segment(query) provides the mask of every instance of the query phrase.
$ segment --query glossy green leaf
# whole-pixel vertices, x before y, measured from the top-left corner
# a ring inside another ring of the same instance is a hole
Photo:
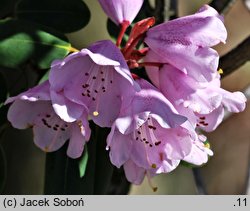
[[[1,59],[0,61],[0,65],[13,68],[17,67],[27,62],[31,62],[35,64],[40,68],[49,68],[51,63],[53,60],[65,57],[72,49],[70,43],[67,42],[63,35],[59,34],[55,32],[48,32],[46,28],[33,24],[29,22],[17,20],[8,20],[6,21],[0,21],[0,55]]]
[[[88,161],[88,151],[87,146],[86,144],[83,155],[80,160],[79,163],[79,168],[80,178],[84,177],[85,174]]]
[[[16,14],[18,18],[24,19],[36,22],[53,28],[59,31],[66,33],[72,32],[80,29],[87,25],[90,19],[90,12],[86,4],[81,0],[40,0],[42,1],[34,0],[22,0],[18,5],[16,10]]]

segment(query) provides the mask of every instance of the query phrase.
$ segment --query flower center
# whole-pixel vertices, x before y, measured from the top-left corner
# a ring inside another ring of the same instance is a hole
[[[109,66],[106,67],[93,64],[92,69],[91,67],[87,73],[86,71],[84,75],[85,79],[85,83],[81,85],[83,90],[82,92],[82,96],[85,97],[89,98],[91,101],[95,103],[95,111],[93,111],[93,116],[98,116],[99,114],[98,110],[99,108],[99,101],[100,95],[104,94],[105,93],[110,89],[113,84],[113,70],[112,72]]]
[[[158,140],[154,133],[157,129],[154,125],[152,120],[153,119],[149,117],[145,123],[138,128],[138,129],[134,131],[134,138],[136,141],[140,141],[150,147],[156,147],[160,145],[161,143],[162,142]]]

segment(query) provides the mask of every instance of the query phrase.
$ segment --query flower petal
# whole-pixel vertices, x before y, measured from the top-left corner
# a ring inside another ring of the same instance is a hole
[[[134,98],[132,104],[128,109],[124,109],[123,112],[133,112],[129,115],[133,115],[149,111],[153,115],[155,115],[155,118],[158,119],[161,124],[162,127],[166,127],[167,128],[171,127],[175,127],[181,124],[187,120],[186,118],[180,115],[178,115],[178,113],[174,107],[164,96],[164,95],[148,82],[146,80],[141,79],[136,81],[142,87],[141,91],[135,93]],[[132,108],[132,111],[131,110],[129,111],[129,108]]]
[[[152,28],[148,31],[147,36],[152,39],[158,39],[162,40],[168,44],[168,45],[180,43],[182,45],[189,46],[187,45],[194,44],[203,47],[210,47],[215,45],[221,42],[225,42],[227,35],[226,29],[218,14],[213,8],[207,5],[202,8],[195,14],[175,19],[162,24],[160,24]]]
[[[45,82],[30,89],[25,92],[22,93],[17,96],[8,98],[5,103],[6,104],[10,103],[18,99],[23,100],[25,100],[33,102],[40,100],[46,100],[44,101],[50,100],[49,89],[49,85],[50,87],[49,81],[45,81]]]
[[[150,43],[150,47],[155,53],[159,55],[164,63],[168,63],[184,72],[186,74],[198,81],[201,82],[211,81],[214,73],[217,71],[218,67],[219,55],[215,50],[206,47],[202,48],[194,45],[190,45],[186,46],[178,43],[169,45],[163,41],[151,40],[147,39]]]
[[[112,141],[110,145],[109,144],[110,149],[110,153],[109,154],[112,164],[119,168],[129,159],[132,145],[132,141],[129,135],[124,135],[119,132],[120,131],[115,130],[113,134],[110,134],[113,136],[108,138],[111,139],[112,137]]]
[[[225,90],[222,90],[223,98],[222,103],[224,107],[226,107],[227,110],[231,112],[235,112],[237,113],[243,111],[245,109],[247,100],[244,94],[240,92],[234,92],[232,93]]]
[[[124,21],[129,21],[131,24],[134,19],[139,11],[143,3],[143,0],[135,0],[137,1],[131,0],[99,0],[99,2],[101,5],[104,11],[112,20],[112,21],[118,25],[122,23]]]
[[[208,159],[208,155],[211,156],[213,155],[213,153],[210,149],[205,147],[205,145],[200,141],[198,140],[193,143],[191,153],[184,158],[183,160],[189,163],[196,165],[202,165],[206,163],[207,163]]]
[[[78,128],[80,127],[76,124],[78,123],[73,123],[71,129],[71,134],[67,151],[67,155],[73,159],[78,158],[81,156],[84,149],[84,146],[86,142],[86,139],[83,133],[81,132],[82,128]]]
[[[199,122],[197,123],[201,129],[202,129],[207,132],[211,132],[211,131],[215,130],[222,121],[224,116],[224,109],[222,105],[215,109],[211,112],[205,115],[203,115],[197,114],[197,117],[202,117],[206,119],[201,121],[205,122],[205,124],[200,124]]]
[[[212,80],[213,74],[217,71],[219,55],[216,51],[210,48],[212,46],[225,41],[227,35],[225,27],[218,14],[214,9],[208,6],[205,6],[196,14],[180,18],[161,24],[150,29],[147,34],[145,41],[148,46],[152,50],[167,63],[171,64],[196,80],[203,82]]]
[[[161,68],[160,72],[159,77],[160,88],[164,95],[173,102],[181,99],[183,100],[187,98],[187,96],[191,95],[191,94],[196,92],[196,91],[201,85],[192,78],[190,77],[186,74],[174,67],[170,65],[165,65]]]
[[[103,40],[95,43],[88,47],[89,51],[90,50],[88,54],[91,59],[97,64],[101,66],[106,65],[113,66],[116,71],[125,79],[132,85],[136,88],[138,88],[137,85],[132,78],[132,77],[124,57],[119,49],[109,40]]]
[[[128,161],[124,164],[124,169],[127,180],[132,183],[137,185],[141,184],[145,176],[145,169],[142,168],[137,166],[133,161],[130,160]]]
[[[7,116],[8,120],[11,122],[12,126],[18,129],[25,129],[30,127],[33,126],[34,122],[37,117],[41,112],[46,112],[48,109],[50,112],[49,108],[49,104],[47,101],[31,102],[24,100],[19,100],[17,99],[10,107]]]
[[[51,90],[51,99],[52,105],[57,115],[60,116],[61,119],[67,122],[73,122],[80,118],[83,113],[84,110],[86,110],[85,106],[72,102],[66,98],[64,97],[62,93],[56,93],[55,91]]]
[[[52,64],[51,69],[49,75],[49,81],[51,85],[51,88],[58,92],[61,92],[66,84],[70,83],[70,82],[75,80],[76,78],[81,76],[80,74],[83,68],[87,68],[90,67],[91,63],[90,59],[86,56],[86,53],[78,52],[71,54],[64,59],[55,63]]]
[[[62,147],[66,141],[70,138],[70,130],[69,126],[67,129],[62,130],[59,128],[53,128],[55,127],[50,128],[44,124],[42,123],[41,118],[37,118],[34,125],[33,129],[34,137],[34,141],[37,146],[43,150],[47,152],[50,152],[55,151]],[[65,124],[54,112],[54,116],[51,110],[51,115],[54,120],[58,125],[59,127],[64,125]]]

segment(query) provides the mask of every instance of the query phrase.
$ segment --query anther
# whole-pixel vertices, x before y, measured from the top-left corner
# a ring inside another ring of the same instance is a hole
[[[157,146],[161,144],[161,141],[157,141],[159,142],[155,142],[155,146]]]
[[[94,111],[93,114],[93,116],[98,116],[99,114],[99,112],[98,111]]]
[[[155,169],[156,167],[157,169],[157,165],[156,164],[152,164],[151,167]]]

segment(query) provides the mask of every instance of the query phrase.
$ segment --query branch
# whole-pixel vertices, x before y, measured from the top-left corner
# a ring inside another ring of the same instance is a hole
[[[209,5],[216,9],[219,13],[225,13],[228,9],[229,7],[230,9],[231,5],[235,3],[235,0],[212,0]]]
[[[224,77],[228,75],[243,65],[248,61],[250,61],[250,36],[243,41],[235,48],[225,55],[221,57],[219,67],[223,69],[224,74],[222,76]]]

